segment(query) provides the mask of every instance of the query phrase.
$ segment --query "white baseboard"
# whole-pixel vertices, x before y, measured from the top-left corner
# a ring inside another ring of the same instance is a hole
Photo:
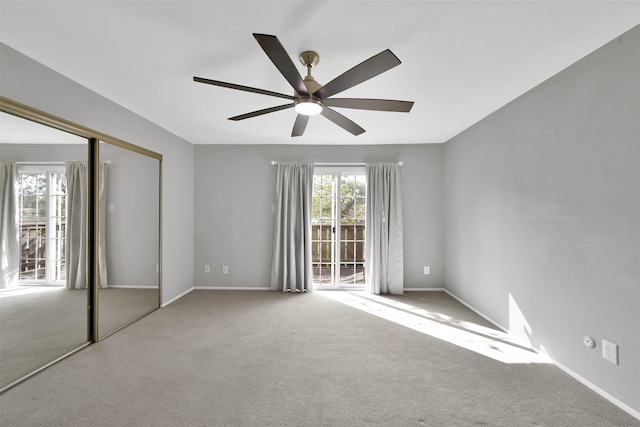
[[[640,412],[635,410],[608,393],[582,377],[568,368],[554,360],[550,359],[554,365],[590,389],[603,397],[612,403],[628,413],[639,420],[640,420]]]
[[[558,362],[547,355],[545,355],[554,365],[578,381],[610,402],[639,420],[640,420],[640,413],[626,404],[622,402],[584,378]],[[509,330],[485,315],[481,312],[445,288],[444,292],[477,314],[504,331],[509,333]],[[533,348],[534,351],[539,352],[539,349]]]
[[[170,300],[161,304],[161,307],[165,307],[175,301],[181,298],[195,289],[195,287],[192,287],[178,295]]]
[[[159,289],[157,288],[159,287],[150,285],[148,286],[134,285],[128,286],[130,285],[108,285],[107,289],[111,288],[116,289]]]
[[[506,328],[497,322],[487,316],[483,313],[460,298],[448,290],[444,288],[444,292],[477,314],[500,329],[505,332],[509,332],[508,328]]]
[[[407,292],[429,291],[434,291],[445,292],[447,291],[443,288],[404,288],[403,290]]]
[[[231,290],[252,291],[256,291],[271,290],[271,288],[269,287],[236,287],[214,286],[206,286],[208,287],[201,286],[197,286],[192,289],[199,290]]]
[[[269,287],[215,287],[194,286],[161,305],[161,307],[165,307],[175,301],[181,298],[189,293],[194,290],[248,290],[257,291],[270,290],[272,289]]]

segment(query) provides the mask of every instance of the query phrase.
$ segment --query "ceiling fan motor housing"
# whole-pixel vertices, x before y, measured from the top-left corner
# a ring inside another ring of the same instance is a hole
[[[308,90],[310,95],[311,94],[312,94],[318,90],[322,86],[311,76],[306,76],[304,79],[304,83]],[[293,96],[299,96],[299,94],[297,94]],[[312,97],[318,99],[320,98],[314,97]]]

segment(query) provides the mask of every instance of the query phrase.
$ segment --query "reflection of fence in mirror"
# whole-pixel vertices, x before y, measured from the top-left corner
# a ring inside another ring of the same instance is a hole
[[[157,159],[107,143],[100,143],[100,159],[111,161],[107,173],[106,186],[106,207],[104,216],[107,280],[107,286],[99,289],[99,335],[103,337],[124,326],[155,309],[159,306],[159,201],[160,193],[159,185],[160,163]]]
[[[68,289],[66,285],[66,188],[65,161],[88,161],[87,139],[4,113],[0,113],[0,162],[15,164],[15,199],[16,223],[10,226],[17,241],[9,258],[15,260],[16,275],[0,285],[0,390],[88,343],[87,300],[87,289]],[[0,191],[0,200],[8,202],[6,191]],[[2,236],[10,234],[3,230]]]

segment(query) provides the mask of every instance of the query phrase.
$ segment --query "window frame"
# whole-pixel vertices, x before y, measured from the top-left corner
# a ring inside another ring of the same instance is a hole
[[[46,202],[45,221],[45,234],[44,238],[46,251],[44,259],[45,265],[45,273],[43,279],[37,279],[37,272],[34,278],[23,279],[18,276],[18,285],[60,286],[65,286],[66,279],[56,280],[52,279],[56,262],[65,258],[57,258],[53,255],[59,251],[48,250],[52,247],[50,243],[58,238],[50,233],[56,225],[54,220],[59,217],[52,215],[53,198],[60,195],[52,194],[52,176],[56,174],[66,175],[65,162],[30,163],[26,163],[17,162],[19,181],[22,181],[22,175],[45,175],[46,183],[46,189],[44,193]],[[19,196],[19,220],[20,236],[22,236],[22,201],[24,196],[21,189]],[[22,265],[22,249],[20,252],[20,265]],[[37,263],[39,259],[36,254],[35,262]],[[66,209],[65,211],[64,221],[66,222]]]

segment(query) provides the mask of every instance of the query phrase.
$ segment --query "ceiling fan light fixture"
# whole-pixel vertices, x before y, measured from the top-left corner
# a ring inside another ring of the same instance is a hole
[[[316,115],[322,112],[323,108],[321,102],[315,99],[311,98],[300,98],[295,101],[295,111],[299,114],[303,115],[308,116]]]

